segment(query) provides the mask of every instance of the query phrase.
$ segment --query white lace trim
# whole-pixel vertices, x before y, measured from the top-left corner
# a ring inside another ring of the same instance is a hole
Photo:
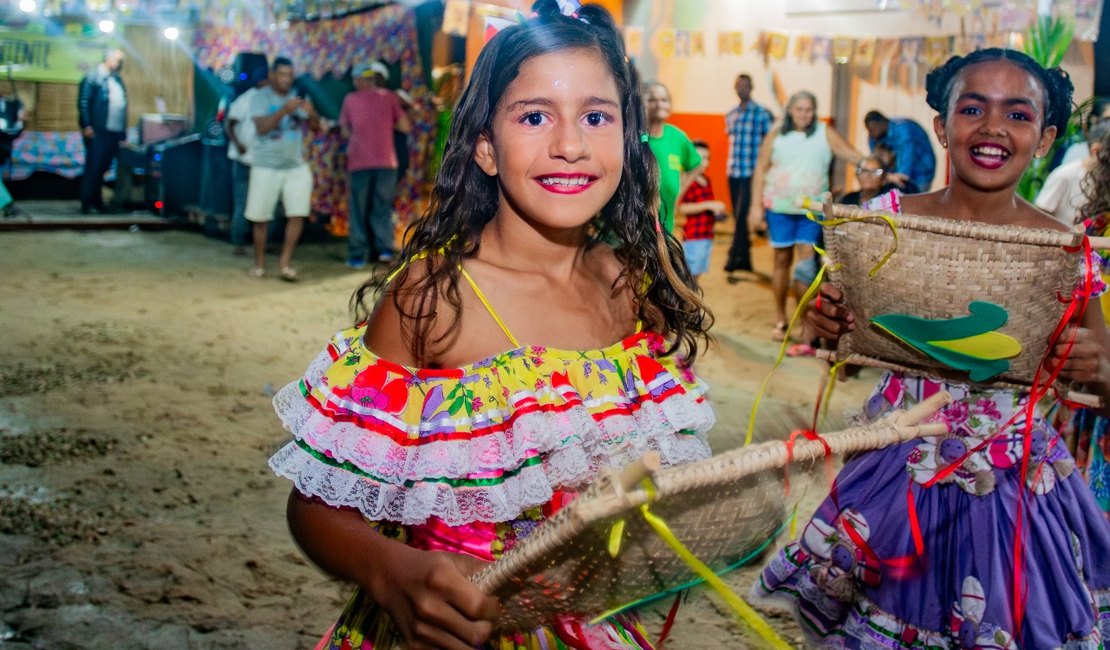
[[[517,518],[526,510],[549,501],[555,489],[580,489],[589,483],[603,467],[623,467],[649,450],[659,451],[667,465],[688,463],[709,457],[710,451],[703,435],[672,435],[656,438],[637,436],[609,449],[590,449],[580,444],[567,446],[547,455],[540,464],[524,467],[514,475],[492,485],[458,487],[434,480],[419,480],[410,486],[379,481],[321,461],[292,441],[270,459],[269,464],[277,474],[291,480],[302,493],[320,498],[332,506],[356,508],[370,519],[394,521],[404,524],[421,524],[434,515],[452,527],[473,522],[499,522]]]
[[[416,525],[434,515],[452,526],[477,521],[497,522],[516,518],[527,509],[548,501],[554,489],[577,489],[586,486],[603,467],[623,467],[649,450],[657,450],[667,466],[702,460],[712,455],[705,436],[715,421],[713,412],[696,387],[658,402],[647,400],[630,413],[615,413],[596,421],[584,404],[558,410],[546,408],[519,415],[508,428],[469,439],[436,441],[418,445],[404,445],[353,423],[338,422],[321,413],[304,398],[297,382],[280,389],[273,402],[285,428],[315,451],[339,463],[349,463],[370,476],[364,476],[319,460],[293,441],[269,460],[275,472],[293,481],[298,490],[335,506],[357,508],[367,517]],[[517,469],[539,453],[543,463],[521,469],[518,473],[493,485],[454,487],[442,479],[493,476]],[[310,383],[321,376],[334,360],[325,352],[314,361],[305,376]],[[487,407],[478,420],[462,421],[480,427],[491,412]],[[517,393],[513,404],[528,395]]]

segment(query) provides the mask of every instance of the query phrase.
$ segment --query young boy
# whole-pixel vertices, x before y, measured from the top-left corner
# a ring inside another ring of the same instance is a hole
[[[705,174],[710,161],[708,144],[702,140],[695,140],[693,144],[701,159],[700,164],[693,169],[694,179],[680,200],[678,207],[678,213],[685,216],[685,223],[683,227],[684,251],[686,263],[695,282],[707,271],[712,244],[715,221],[724,218],[726,207],[723,202],[715,199],[710,180]]]

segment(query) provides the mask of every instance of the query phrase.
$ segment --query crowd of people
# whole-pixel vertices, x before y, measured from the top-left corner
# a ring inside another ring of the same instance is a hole
[[[692,368],[713,323],[697,284],[707,271],[714,226],[727,212],[706,174],[710,149],[670,124],[671,93],[659,82],[641,83],[609,14],[596,6],[540,0],[530,17],[497,33],[483,49],[454,114],[428,212],[413,226],[396,259],[355,292],[356,324],[333,339],[300,379],[279,392],[274,405],[295,439],[269,461],[274,470],[293,481],[287,512],[294,538],[319,567],[355,585],[354,595],[318,647],[652,648],[634,614],[593,623],[564,616],[537,630],[507,634],[497,629],[498,603],[467,580],[565,504],[605,466],[622,466],[647,449],[660,451],[665,466],[708,457],[705,435],[714,418]],[[1097,648],[1110,636],[1110,524],[1084,474],[1072,471],[1062,430],[1070,426],[1105,432],[1110,406],[1034,417],[1032,438],[1019,435],[1029,396],[1026,390],[892,371],[882,377],[860,416],[869,421],[945,389],[954,399],[936,416],[949,427],[942,448],[992,476],[925,482],[919,441],[850,458],[803,534],[768,561],[749,597],[788,604],[814,645],[849,648],[944,647]],[[843,202],[950,219],[1059,230],[1068,228],[1015,194],[1026,168],[1065,132],[1073,88],[1066,75],[1013,50],[989,49],[954,57],[927,77],[927,102],[937,112],[932,132],[946,151],[946,185],[934,191],[928,133],[908,120],[868,113],[871,152],[865,156],[819,119],[813,94],[795,92],[778,121],[751,100],[751,77],[737,78],[738,106],[728,114],[730,197],[738,227],[724,270],[737,277],[752,270],[748,233],[765,222],[775,255],[774,298],[782,322],[793,250],[818,245],[821,227],[801,214],[798,197],[828,199],[833,158],[854,164],[860,189],[840,197]],[[1100,309],[1088,309],[1048,355],[1060,378],[1110,400],[1110,339]],[[805,336],[831,343],[860,326],[840,290],[825,284],[805,317]],[[1104,135],[1091,149],[1080,212],[1092,233],[1105,231],[1109,172]],[[1027,443],[1038,470],[1028,475],[1010,457]],[[1025,529],[1012,523],[1026,500]],[[1006,434],[1006,455],[989,445]],[[1105,456],[1089,471],[1105,475]],[[369,246],[350,250],[357,264]]]
[[[953,57],[926,77],[927,104],[937,113],[931,128],[872,109],[864,118],[870,152],[864,153],[819,118],[816,96],[804,90],[792,94],[778,117],[752,99],[752,76],[736,77],[737,104],[726,114],[728,195],[718,197],[707,173],[710,148],[673,125],[671,95],[663,83],[641,80],[610,14],[598,6],[538,0],[529,17],[496,33],[483,49],[454,110],[427,212],[396,242],[392,210],[398,165],[393,136],[413,128],[406,99],[386,87],[390,69],[378,60],[357,65],[337,122],[347,146],[351,215],[346,264],[356,269],[380,265],[354,295],[356,323],[333,338],[301,377],[274,397],[280,419],[295,438],[269,460],[274,471],[293,482],[286,513],[295,541],[320,568],[354,585],[354,594],[317,648],[557,648],[651,648],[635,614],[591,622],[564,616],[535,631],[506,633],[496,628],[499,604],[468,579],[563,507],[607,466],[623,466],[650,449],[668,466],[706,459],[714,415],[692,366],[707,344],[713,320],[700,291],[710,265],[715,226],[730,215],[736,226],[722,267],[732,285],[754,274],[750,235],[766,231],[772,251],[773,340],[786,339],[791,282],[807,285],[815,279],[823,228],[798,205],[802,197],[1008,227],[1110,234],[1110,107],[1096,100],[1086,120],[1082,147],[1049,176],[1034,205],[1016,195],[1023,174],[1067,132],[1073,89],[1068,76],[1013,50],[993,48]],[[946,390],[954,399],[937,416],[949,432],[928,442],[912,441],[850,458],[802,534],[770,558],[748,596],[789,606],[813,645],[840,648],[1099,648],[1110,638],[1110,344],[1099,286],[1087,311],[1070,323],[1045,360],[1061,378],[1102,399],[1102,407],[1058,405],[1046,414],[1029,408],[1029,390],[901,371],[885,372],[859,416],[867,422]],[[293,91],[293,62],[277,57],[227,112],[235,192],[232,243],[240,250],[253,243],[255,277],[264,277],[270,225],[279,209],[285,220],[278,277],[297,280],[292,258],[308,211],[313,179],[304,158],[303,130],[322,128],[312,102]],[[126,116],[126,94],[117,76],[123,55],[110,54],[81,91],[91,192],[82,192],[82,210],[103,210],[98,183]],[[842,292],[827,283],[807,310],[799,337],[806,354],[861,327]],[[948,481],[930,481],[942,459],[977,467]],[[833,186],[834,161],[853,166],[855,190]],[[942,186],[935,190],[935,139],[944,152]],[[1024,453],[1037,471],[1012,461]]]

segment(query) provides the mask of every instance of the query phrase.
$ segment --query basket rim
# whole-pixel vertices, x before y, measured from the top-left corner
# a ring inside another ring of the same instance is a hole
[[[956,219],[907,213],[896,213],[880,210],[866,210],[850,206],[830,205],[830,214],[835,216],[884,222],[890,218],[898,228],[926,232],[932,234],[966,237],[1003,242],[1056,247],[1078,247],[1085,235],[1077,231],[1057,230],[1014,225],[1001,225],[972,220]],[[847,222],[842,224],[832,225],[832,229],[850,225],[856,222]]]

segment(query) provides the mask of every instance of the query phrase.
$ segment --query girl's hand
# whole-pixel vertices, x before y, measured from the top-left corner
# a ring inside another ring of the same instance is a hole
[[[1053,370],[1063,364],[1058,377],[1062,380],[1085,385],[1104,385],[1108,383],[1107,373],[1108,369],[1107,353],[1092,330],[1078,325],[1070,325],[1063,332],[1059,340],[1054,347],[1048,361],[1048,367]],[[1074,336],[1074,345],[1068,358],[1064,360],[1068,345]]]
[[[820,288],[818,297],[812,304],[806,315],[806,323],[809,333],[814,336],[829,340],[835,343],[842,335],[855,330],[855,317],[843,304],[843,295],[840,290],[830,283],[823,283]]]
[[[472,557],[454,553],[418,550],[407,547],[394,547],[398,555],[379,565],[368,586],[371,596],[390,616],[405,640],[405,648],[420,649],[424,648],[470,650],[486,643],[492,635],[494,624],[500,612],[500,605],[496,598],[484,594],[468,579],[487,564]]]

